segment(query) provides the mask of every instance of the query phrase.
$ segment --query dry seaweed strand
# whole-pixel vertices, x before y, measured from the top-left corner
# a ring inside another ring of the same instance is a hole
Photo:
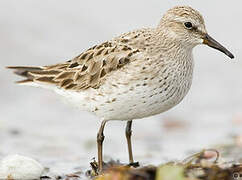
[[[239,176],[242,176],[242,164],[237,164],[219,163],[220,155],[218,151],[214,149],[205,149],[205,150],[190,156],[182,161],[180,162],[169,162],[158,167],[152,166],[147,166],[138,168],[134,168],[127,165],[123,165],[118,162],[116,165],[114,161],[105,164],[105,168],[102,174],[98,176],[91,176],[96,180],[109,180],[113,179],[122,180],[159,180],[156,176],[157,172],[162,168],[166,167],[173,168],[181,167],[183,171],[182,176],[181,174],[181,179],[188,180],[239,180]],[[214,153],[214,156],[207,156],[208,152]],[[91,171],[97,172],[95,169],[98,167],[97,166]]]

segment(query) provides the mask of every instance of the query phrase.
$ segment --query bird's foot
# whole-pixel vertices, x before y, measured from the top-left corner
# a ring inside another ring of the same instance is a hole
[[[131,162],[133,163],[130,163],[127,165],[135,168],[140,166],[139,162]]]

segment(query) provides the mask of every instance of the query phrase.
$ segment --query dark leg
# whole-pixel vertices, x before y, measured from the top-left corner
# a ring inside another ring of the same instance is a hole
[[[105,121],[102,121],[101,125],[98,132],[97,137],[98,153],[98,164],[99,172],[101,172],[103,168],[103,158],[102,145],[104,140],[104,136],[105,137],[103,133],[105,125],[107,121],[103,120]]]
[[[132,124],[132,120],[130,121],[128,121],[126,127],[126,136],[128,147],[129,159],[129,163],[132,164],[134,163],[133,159],[132,148],[131,141],[132,129],[131,131]]]

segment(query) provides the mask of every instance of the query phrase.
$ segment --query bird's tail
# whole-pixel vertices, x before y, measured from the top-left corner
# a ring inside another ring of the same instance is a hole
[[[19,66],[10,66],[6,67],[9,69],[13,69],[15,74],[19,75],[20,76],[25,77],[25,79],[20,81],[15,82],[19,84],[29,83],[33,82],[34,76],[30,73],[40,73],[44,70],[43,69],[42,67],[35,67]]]
[[[57,87],[62,87],[70,85],[70,83],[73,83],[73,80],[74,72],[71,72],[65,71],[66,67],[70,64],[62,64],[61,67],[58,63],[57,65],[45,66],[35,66],[37,67],[29,66],[31,67],[25,66],[10,66],[6,68],[11,69],[15,72],[14,73],[25,78],[24,80],[19,81],[15,82],[22,85],[27,85],[31,86],[47,88]],[[55,67],[60,66],[59,69]]]

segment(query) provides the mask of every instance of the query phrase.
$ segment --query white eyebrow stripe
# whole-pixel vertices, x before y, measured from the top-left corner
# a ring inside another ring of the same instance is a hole
[[[175,16],[173,15],[168,14],[166,17],[168,20],[179,23],[191,22],[197,29],[199,31],[202,33],[207,33],[204,24],[201,24],[200,22],[188,17]]]
[[[187,22],[191,22],[193,25],[198,26],[199,26],[199,23],[190,18],[180,17],[178,16],[174,18],[177,22],[183,22],[183,23]]]
[[[170,15],[171,14],[167,15],[167,18],[171,19],[169,20],[174,20],[178,22],[184,22],[182,23],[188,22],[188,21],[192,23],[193,25],[198,26],[200,25],[200,23],[191,18],[178,16]]]

